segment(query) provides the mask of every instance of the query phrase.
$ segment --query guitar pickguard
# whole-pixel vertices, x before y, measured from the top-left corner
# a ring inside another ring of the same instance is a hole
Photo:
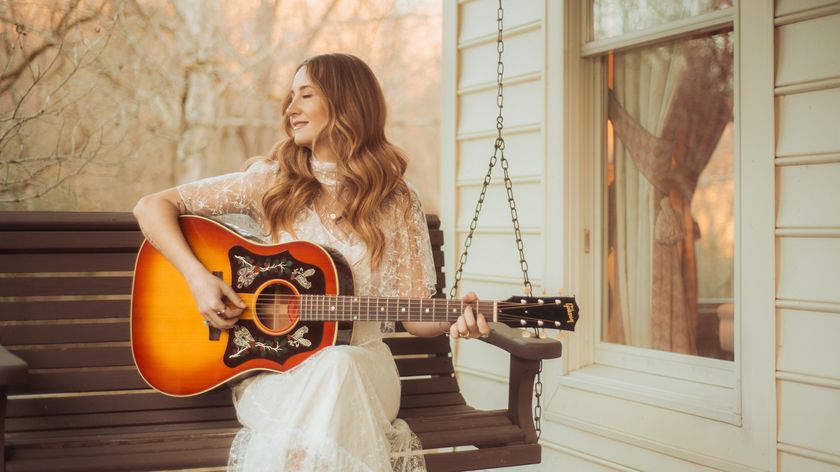
[[[252,320],[239,320],[231,331],[224,356],[224,363],[229,367],[234,368],[250,360],[259,358],[274,361],[281,366],[290,356],[301,353],[316,350],[323,336],[323,322],[300,323],[288,334],[276,336],[266,335]]]
[[[253,359],[262,359],[276,362],[279,368],[292,356],[319,349],[324,337],[324,323],[320,321],[316,322],[297,322],[289,332],[278,335],[267,333],[254,320],[239,320],[229,334],[223,361],[229,368],[234,368]],[[237,292],[257,294],[257,290],[264,284],[281,280],[287,282],[282,287],[291,286],[300,294],[323,294],[326,286],[323,272],[316,266],[310,265],[296,259],[287,251],[267,256],[255,254],[240,246],[234,246],[229,249],[228,257],[232,268],[233,284]],[[340,337],[350,339],[345,325],[339,331]],[[257,306],[266,306],[265,302],[257,302]],[[294,293],[288,293],[286,297],[295,297]],[[267,299],[271,300],[272,296],[268,294]]]

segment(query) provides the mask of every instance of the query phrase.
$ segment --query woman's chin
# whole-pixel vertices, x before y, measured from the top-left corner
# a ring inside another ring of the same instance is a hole
[[[310,148],[311,144],[311,140],[299,135],[295,135],[293,138],[295,143],[297,146]]]

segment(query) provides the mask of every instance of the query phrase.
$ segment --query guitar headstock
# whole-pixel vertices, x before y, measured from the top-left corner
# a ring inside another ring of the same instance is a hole
[[[522,327],[545,328],[573,331],[579,316],[579,308],[574,297],[545,297],[515,296],[498,303],[498,321],[512,327]]]

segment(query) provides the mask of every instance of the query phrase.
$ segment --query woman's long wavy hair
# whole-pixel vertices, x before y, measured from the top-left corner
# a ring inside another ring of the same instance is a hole
[[[343,216],[355,232],[366,244],[373,268],[379,267],[386,240],[379,226],[383,208],[392,198],[408,194],[408,188],[402,178],[408,164],[402,152],[388,141],[385,136],[386,104],[379,82],[367,64],[355,56],[344,54],[324,54],[307,59],[297,69],[305,68],[310,80],[326,100],[328,111],[328,122],[315,138],[312,147],[316,149],[326,146],[338,159],[337,171],[339,203],[343,208]],[[273,147],[268,159],[280,162],[277,182],[265,193],[262,203],[273,236],[282,228],[291,232],[292,224],[300,211],[314,202],[322,190],[310,167],[311,150],[295,144],[289,115],[286,111],[292,99],[291,91],[283,103],[284,110],[283,127],[288,137]]]

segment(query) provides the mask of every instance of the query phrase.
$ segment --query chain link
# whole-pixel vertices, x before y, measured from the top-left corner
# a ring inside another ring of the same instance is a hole
[[[501,0],[499,0],[497,12],[497,95],[496,99],[498,111],[496,122],[497,136],[494,143],[494,153],[490,158],[488,168],[484,178],[480,193],[464,244],[464,248],[461,255],[449,296],[454,299],[457,295],[458,289],[477,225],[479,216],[485,200],[487,189],[492,179],[492,171],[499,161],[503,170],[505,187],[520,261],[520,268],[523,274],[523,282],[526,295],[532,295],[532,286],[528,274],[528,266],[524,252],[524,248],[512,186],[512,182],[509,175],[509,164],[504,154],[505,142],[502,133],[504,126],[503,110],[504,106],[504,64],[501,58],[505,48],[503,39],[504,13]],[[541,375],[543,364],[541,359],[538,369],[534,388],[536,401],[534,408],[534,417],[536,433],[538,440],[541,434],[541,399],[543,385],[541,381]]]

